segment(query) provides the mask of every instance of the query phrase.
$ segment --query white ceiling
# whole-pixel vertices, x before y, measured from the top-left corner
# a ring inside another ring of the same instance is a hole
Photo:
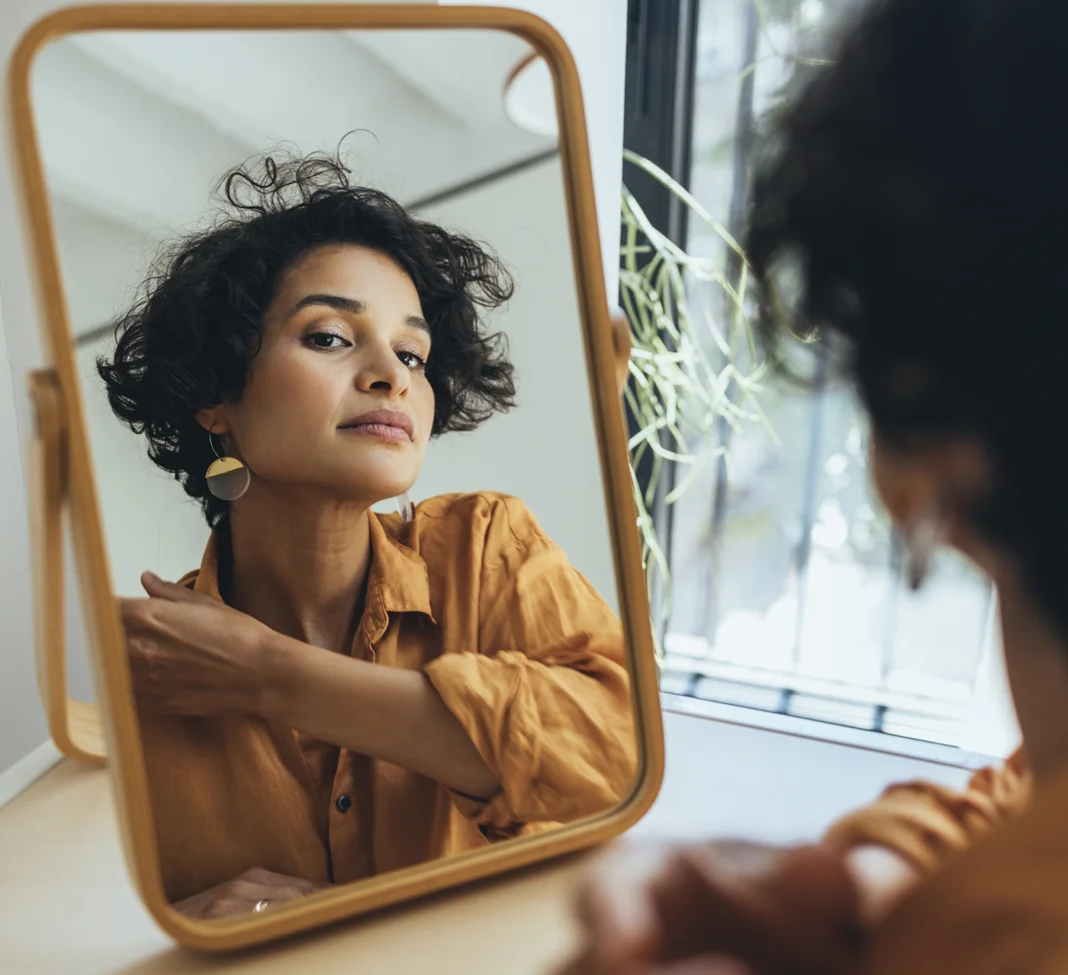
[[[345,134],[344,152],[357,180],[381,187],[406,202],[422,198],[550,148],[555,141],[519,130],[504,115],[502,93],[509,73],[528,51],[526,43],[509,34],[487,31],[221,31],[97,32],[62,38],[41,52],[33,72],[34,109],[49,186],[68,217],[76,210],[127,228],[141,238],[159,238],[201,220],[209,205],[209,192],[220,175],[235,164],[285,142],[301,152],[336,148]]]

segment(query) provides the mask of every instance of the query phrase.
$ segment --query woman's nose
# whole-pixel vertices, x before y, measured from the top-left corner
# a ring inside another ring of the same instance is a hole
[[[410,372],[397,356],[393,349],[388,347],[383,349],[370,350],[357,371],[356,384],[359,389],[365,392],[376,391],[388,393],[392,396],[402,396],[407,393],[410,383]]]

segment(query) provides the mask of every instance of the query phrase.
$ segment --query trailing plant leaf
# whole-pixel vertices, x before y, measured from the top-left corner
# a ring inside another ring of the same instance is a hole
[[[655,164],[627,150],[624,158],[666,187],[742,261],[737,287],[726,279],[720,260],[695,256],[657,230],[627,188],[623,188],[620,287],[621,303],[631,327],[632,349],[625,400],[638,428],[629,441],[633,485],[650,603],[659,606],[658,627],[666,622],[671,603],[671,573],[651,510],[668,461],[686,468],[688,473],[666,494],[665,503],[674,504],[696,480],[704,465],[724,455],[724,450],[711,444],[716,425],[723,421],[736,431],[758,422],[774,435],[756,399],[766,367],[758,358],[747,306],[748,264],[739,242],[683,187]],[[648,458],[649,482],[643,491],[635,473]],[[744,350],[749,366],[739,361],[738,349]],[[728,308],[725,317],[715,306]]]
[[[668,461],[681,466],[685,473],[664,495],[664,504],[673,505],[694,484],[709,461],[724,465],[729,477],[729,454],[719,434],[740,432],[758,423],[774,441],[778,441],[758,398],[769,367],[758,350],[750,315],[750,265],[738,239],[691,193],[656,164],[626,149],[623,159],[654,179],[686,207],[690,217],[703,223],[723,245],[729,257],[704,258],[691,253],[657,229],[624,185],[621,204],[620,296],[633,335],[626,403],[637,428],[630,440],[632,474],[650,603],[659,607],[654,633],[666,624],[671,605],[671,573],[652,511]],[[812,23],[850,7],[854,0],[820,0],[808,11],[796,0],[751,0],[765,54],[747,50],[750,61],[737,80],[741,91],[748,76],[765,60],[777,59],[802,68],[827,66],[833,62],[809,55],[806,32]],[[788,53],[775,40],[785,27],[792,31],[795,49]],[[647,463],[648,484],[642,491],[636,471]],[[780,299],[773,287],[767,298],[777,307]],[[662,587],[660,600],[655,598],[658,584]]]

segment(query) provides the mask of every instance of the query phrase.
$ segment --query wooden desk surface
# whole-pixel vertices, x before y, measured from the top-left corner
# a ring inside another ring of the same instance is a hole
[[[572,947],[575,932],[570,913],[572,891],[587,858],[577,857],[494,881],[238,955],[204,956],[178,947],[159,930],[141,906],[128,877],[121,852],[106,772],[64,762],[0,811],[0,974],[5,975],[177,975],[253,971],[260,975],[311,973],[358,975],[480,975],[545,975]]]

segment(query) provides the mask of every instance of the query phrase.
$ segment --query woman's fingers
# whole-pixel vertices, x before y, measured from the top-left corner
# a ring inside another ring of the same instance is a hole
[[[252,868],[241,875],[237,880],[253,884],[266,893],[257,898],[271,897],[270,891],[275,890],[280,894],[288,894],[291,898],[298,895],[305,896],[330,888],[331,884],[299,877],[281,874],[261,868]]]
[[[648,971],[653,965],[732,948],[738,931],[756,927],[759,931],[767,928],[759,899],[751,897],[743,884],[736,887],[707,862],[714,854],[711,845],[692,847],[628,847],[601,865],[579,895],[578,912],[587,936],[587,961],[597,972]]]
[[[270,906],[283,904],[304,898],[327,888],[332,885],[303,878],[280,874],[260,868],[252,868],[230,881],[174,905],[175,909],[190,916],[214,919],[236,916],[254,911],[256,905],[264,901]]]
[[[721,955],[701,955],[659,965],[629,965],[625,967],[606,968],[604,964],[587,953],[573,959],[563,967],[556,970],[552,975],[765,975],[757,970],[736,959]]]
[[[667,848],[629,849],[601,866],[581,894],[579,908],[586,939],[578,971],[595,975],[627,971],[649,975],[685,964],[680,973],[747,972],[805,971],[840,972],[857,948],[854,895],[843,865],[821,848],[775,848],[749,843],[728,842]]]
[[[738,960],[720,955],[690,958],[651,969],[642,975],[758,975],[757,971]]]
[[[717,953],[744,961],[758,971],[838,971],[856,946],[851,933],[852,903],[836,881],[845,868],[828,862],[831,858],[821,850],[809,848],[775,848],[752,843],[726,842],[680,850],[658,892],[665,948],[660,957],[670,961]]]
[[[666,861],[665,850],[661,847],[627,847],[600,865],[579,894],[578,909],[580,919],[590,938],[591,958],[609,969],[618,966],[646,964],[653,959],[661,936],[657,905],[655,901],[655,883],[664,869]]]
[[[141,576],[141,583],[146,592],[150,597],[175,602],[202,602],[206,601],[210,604],[214,604],[214,600],[187,587],[163,580],[151,572],[146,571]]]
[[[145,582],[150,598],[121,600],[120,604],[131,668],[138,687],[140,703],[155,710],[200,716],[225,712],[255,713],[263,698],[269,642],[278,635],[260,622],[216,600],[146,575]]]

